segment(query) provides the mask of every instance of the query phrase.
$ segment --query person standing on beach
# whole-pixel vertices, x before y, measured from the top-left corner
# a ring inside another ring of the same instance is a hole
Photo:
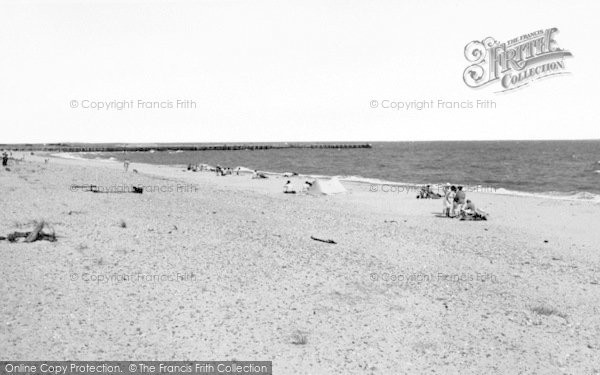
[[[443,206],[442,215],[448,217],[450,213],[450,208],[452,207],[451,203],[452,201],[448,199],[451,191],[450,185],[446,184],[443,188],[443,198],[442,203],[443,201]]]
[[[454,215],[454,200],[456,192],[456,187],[454,186],[450,186],[452,187],[448,188],[444,199],[444,207],[446,208],[446,212],[445,212],[447,217],[453,217]]]
[[[458,186],[455,197],[454,198],[454,210],[455,215],[460,215],[461,211],[463,210],[466,203],[466,194],[463,190],[463,186]]]
[[[6,152],[3,152],[2,157],[2,164],[3,166],[7,166],[8,158],[8,156]]]
[[[127,172],[129,167],[129,163],[130,164],[128,160],[125,160],[124,163],[124,171]]]

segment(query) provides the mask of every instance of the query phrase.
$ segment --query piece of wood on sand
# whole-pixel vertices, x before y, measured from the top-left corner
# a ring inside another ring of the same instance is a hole
[[[312,239],[316,241],[332,244],[336,244],[336,242],[330,239],[325,240],[323,239],[317,238],[313,236],[311,236],[311,240]]]

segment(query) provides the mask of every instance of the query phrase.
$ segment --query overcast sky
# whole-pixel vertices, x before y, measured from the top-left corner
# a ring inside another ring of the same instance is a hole
[[[600,12],[599,1],[448,1],[286,0],[104,1],[46,1],[0,0],[0,143],[77,141],[86,142],[380,141],[421,140],[540,139],[600,139],[600,78],[597,16]],[[500,85],[475,90],[463,84],[463,70],[469,65],[463,54],[466,43],[491,36],[502,42],[534,31],[554,27],[561,31],[555,36],[559,46],[572,52],[575,57],[564,60],[569,74],[537,81],[522,89],[499,94]],[[472,101],[495,100],[496,109],[395,110],[382,108],[383,101],[443,100],[448,101]],[[124,110],[83,108],[96,102],[133,101],[133,107]],[[172,102],[175,108],[138,108],[139,102]],[[194,100],[196,108],[176,108],[177,100]],[[378,108],[370,108],[376,99]]]

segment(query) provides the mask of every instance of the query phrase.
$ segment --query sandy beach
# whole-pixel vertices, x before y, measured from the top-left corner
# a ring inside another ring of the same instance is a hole
[[[0,355],[3,360],[51,359],[58,360],[196,360],[272,360],[275,374],[600,374],[600,207],[598,203],[468,192],[468,196],[490,214],[490,221],[468,222],[440,217],[442,203],[438,200],[415,200],[415,192],[383,192],[380,186],[343,182],[348,194],[324,196],[282,194],[283,177],[252,181],[249,176],[218,177],[213,173],[193,173],[177,167],[135,164],[125,174],[120,163],[95,160],[73,160],[26,155],[25,160],[0,171],[0,235],[19,230],[31,230],[35,220],[46,220],[56,232],[57,242],[12,243],[0,241],[1,266],[0,289]],[[144,194],[86,192],[76,186],[88,184],[110,187],[144,185]],[[310,236],[336,241],[332,244],[312,240]]]

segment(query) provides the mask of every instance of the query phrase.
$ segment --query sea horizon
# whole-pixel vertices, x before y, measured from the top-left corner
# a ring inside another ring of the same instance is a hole
[[[0,143],[0,149],[4,149],[8,150],[12,147],[28,145],[29,146],[40,146],[61,145],[65,146],[74,145],[162,145],[174,146],[205,145],[229,145],[284,144],[363,144],[386,143],[424,143],[437,142],[441,143],[470,142],[572,142],[599,142],[600,138],[583,138],[581,139],[475,139],[471,140],[463,139],[455,139],[445,140],[441,139],[425,140],[314,140],[296,141],[292,140],[280,141],[215,141],[167,142],[154,142],[150,141],[146,142],[124,141],[98,142],[72,141],[25,142],[18,142]]]

